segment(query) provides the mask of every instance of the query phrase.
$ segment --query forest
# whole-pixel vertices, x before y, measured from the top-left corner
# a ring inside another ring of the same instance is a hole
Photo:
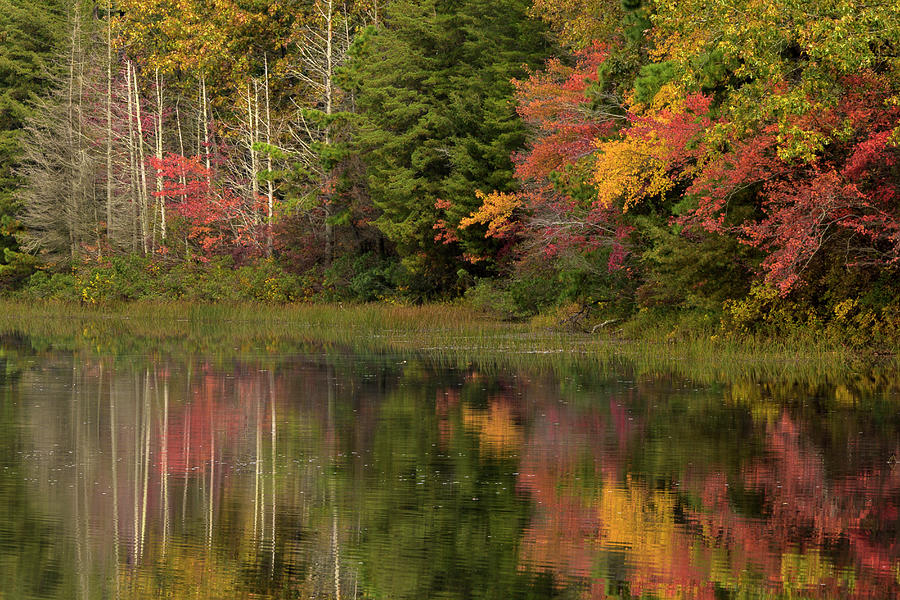
[[[545,314],[593,324],[666,321],[677,331],[699,329],[719,335],[782,335],[804,330],[861,346],[900,340],[900,53],[900,4],[842,0],[72,0],[0,0],[0,293],[27,300],[45,298],[94,304],[134,300],[417,303],[453,300],[517,321]]]

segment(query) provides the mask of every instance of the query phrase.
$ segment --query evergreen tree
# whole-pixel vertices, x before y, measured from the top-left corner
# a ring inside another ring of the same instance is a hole
[[[527,0],[398,0],[389,6],[385,27],[358,41],[355,58],[347,72],[357,89],[357,107],[362,117],[357,140],[359,152],[366,158],[371,198],[381,214],[376,224],[395,245],[409,273],[413,293],[453,289],[469,271],[477,274],[491,267],[488,259],[498,248],[474,227],[460,233],[455,226],[480,204],[475,191],[511,191],[515,186],[510,155],[525,143],[525,130],[515,111],[511,79],[525,75],[525,65],[537,65],[548,52],[540,24],[527,17]]]
[[[14,194],[21,182],[14,172],[21,154],[21,138],[25,121],[30,113],[30,105],[47,87],[52,68],[48,63],[58,45],[65,37],[63,0],[0,0],[0,265],[5,264],[15,244],[13,234],[16,228]]]

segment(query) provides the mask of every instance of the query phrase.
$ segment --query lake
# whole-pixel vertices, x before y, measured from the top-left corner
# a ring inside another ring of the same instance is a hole
[[[628,358],[597,361],[588,356],[562,362],[449,360],[438,352],[361,350],[338,345],[232,348],[225,352],[166,349],[113,351],[8,331],[0,345],[0,599],[201,598],[444,599],[641,598],[897,598],[900,594],[900,399],[897,373],[889,368],[832,373],[816,369],[722,370],[640,364]]]

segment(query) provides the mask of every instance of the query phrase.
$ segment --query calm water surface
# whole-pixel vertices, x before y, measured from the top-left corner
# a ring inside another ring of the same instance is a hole
[[[482,369],[476,364],[448,367],[427,356],[359,355],[337,351],[290,355],[188,356],[93,356],[38,347],[25,337],[0,341],[0,598],[318,598],[327,599],[758,598],[900,598],[900,411],[900,399],[892,382],[861,375],[851,381],[733,378],[700,382],[668,373],[576,366],[565,369]]]

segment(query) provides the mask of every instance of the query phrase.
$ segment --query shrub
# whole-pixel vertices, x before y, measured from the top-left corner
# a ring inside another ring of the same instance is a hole
[[[80,287],[74,273],[49,273],[45,271],[38,271],[31,275],[21,293],[27,298],[40,299],[50,299],[77,302],[82,300]]]
[[[323,300],[348,300],[360,302],[383,301],[391,301],[404,292],[403,280],[406,276],[405,268],[397,261],[381,258],[372,252],[356,256],[344,256],[337,258],[325,272],[323,278],[323,288],[321,295]]]

